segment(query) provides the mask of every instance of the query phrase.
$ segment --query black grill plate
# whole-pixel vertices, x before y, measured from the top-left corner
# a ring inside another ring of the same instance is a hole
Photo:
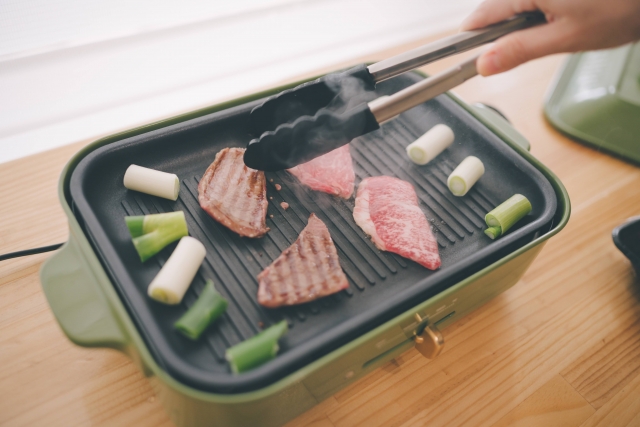
[[[554,191],[544,176],[452,99],[444,95],[406,112],[374,133],[362,137],[349,144],[358,182],[366,176],[392,175],[413,183],[423,208],[437,235],[443,266],[435,273],[394,254],[379,252],[352,219],[353,199],[347,201],[306,189],[285,172],[267,173],[269,205],[267,224],[272,230],[262,239],[243,239],[219,224],[198,207],[197,182],[221,148],[244,145],[252,138],[248,131],[248,114],[257,101],[106,145],[88,154],[72,173],[70,192],[75,212],[136,325],[158,364],[176,379],[200,390],[222,393],[238,393],[262,388],[434,295],[530,241],[540,232],[547,230],[557,206]],[[330,297],[296,307],[266,310],[257,303],[257,275],[297,238],[312,211],[328,226],[351,287]],[[173,250],[175,243],[142,265],[135,252],[122,217],[150,213],[184,210],[190,233],[207,247],[207,258],[181,305],[172,307],[155,302],[146,296],[146,288]],[[252,372],[237,376],[232,375],[224,359],[224,349],[256,334],[263,327],[285,318],[290,324],[290,332],[282,341],[279,357]],[[172,325],[196,299],[208,277],[230,303],[227,313],[195,344],[174,331]],[[131,163],[177,174],[181,180],[180,198],[174,202],[126,190],[122,184],[125,170]],[[494,242],[483,234],[484,213],[515,193],[525,194],[533,204],[533,213],[506,236]],[[408,160],[403,148],[437,123],[450,125],[456,135],[454,144],[428,166],[416,166]],[[466,197],[456,198],[447,190],[446,179],[454,167],[467,155],[475,155],[485,163],[486,173]],[[410,73],[379,84],[380,95],[393,93],[421,79],[419,75]],[[283,200],[291,205],[286,211],[279,205]]]

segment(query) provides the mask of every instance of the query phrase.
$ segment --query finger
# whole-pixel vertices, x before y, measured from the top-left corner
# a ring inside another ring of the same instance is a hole
[[[572,29],[565,24],[555,22],[537,27],[521,30],[498,39],[486,52],[481,55],[477,62],[478,73],[485,76],[491,75],[509,70],[530,60],[551,54],[570,51],[572,42],[575,38]]]
[[[466,31],[484,27],[493,24],[511,17],[516,14],[528,11],[533,11],[538,9],[536,0],[486,0],[478,6],[475,11],[464,20],[460,28],[461,31]]]

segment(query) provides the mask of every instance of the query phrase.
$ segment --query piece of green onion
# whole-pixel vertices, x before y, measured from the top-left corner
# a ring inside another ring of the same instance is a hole
[[[515,194],[504,202],[485,215],[485,221],[489,229],[485,230],[485,234],[494,239],[504,234],[517,222],[533,210],[531,204],[527,198],[520,194]]]
[[[147,216],[131,216],[125,217],[125,221],[133,241],[134,246],[138,253],[142,262],[150,258],[159,252],[169,244],[185,236],[189,236],[184,212],[178,211],[168,213],[145,215]]]
[[[147,294],[153,299],[164,304],[175,305],[180,303],[196,274],[206,256],[206,249],[203,244],[193,237],[187,236],[181,238],[175,249],[150,284],[147,290]]]
[[[237,374],[254,368],[274,358],[279,350],[278,341],[288,330],[287,322],[283,320],[252,337],[226,350],[226,359],[230,364],[232,372]]]
[[[176,329],[189,338],[193,340],[197,340],[207,327],[226,311],[228,303],[214,287],[213,281],[207,280],[203,290],[194,304],[174,325]]]
[[[460,197],[466,195],[467,193],[480,178],[484,174],[485,170],[484,166],[481,160],[474,156],[468,156],[459,164],[449,176],[447,182],[448,187],[453,195]]]
[[[501,228],[499,227],[488,227],[484,232],[485,234],[493,240],[494,240],[500,236],[501,234]]]
[[[415,141],[405,148],[410,159],[415,163],[419,165],[423,165],[427,164],[453,143],[454,139],[454,134],[450,127],[443,124],[437,124],[427,132]]]
[[[124,186],[128,189],[141,192],[175,201],[179,196],[180,182],[177,175],[139,166],[135,165],[130,165],[126,171],[123,180]]]

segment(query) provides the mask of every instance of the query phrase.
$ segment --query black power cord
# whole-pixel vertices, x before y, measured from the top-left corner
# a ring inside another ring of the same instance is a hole
[[[52,251],[56,250],[64,244],[62,243],[36,248],[29,249],[10,253],[0,255],[0,261],[2,261],[14,258],[31,255]]]

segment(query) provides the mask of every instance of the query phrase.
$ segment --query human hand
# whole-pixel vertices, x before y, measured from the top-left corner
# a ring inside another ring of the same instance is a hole
[[[545,13],[548,23],[543,25],[511,33],[501,38],[479,57],[477,64],[478,72],[482,75],[486,76],[506,71],[530,60],[554,53],[601,49],[617,46],[640,39],[640,0],[485,0],[471,15],[466,18],[461,27],[463,31],[480,28],[503,20],[521,12],[539,10]]]

